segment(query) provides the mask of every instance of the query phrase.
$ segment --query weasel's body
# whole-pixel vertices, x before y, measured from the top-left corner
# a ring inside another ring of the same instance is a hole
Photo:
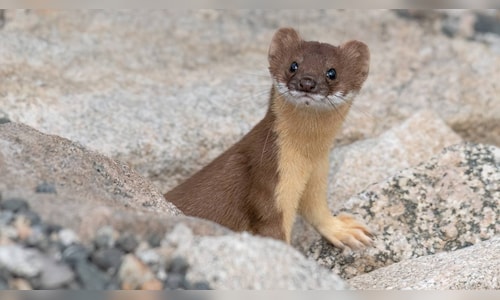
[[[369,58],[368,48],[362,42],[352,41],[337,47],[327,44],[303,41],[293,29],[285,28],[279,30],[273,38],[269,51],[270,72],[274,81],[271,91],[268,111],[262,121],[238,142],[208,165],[165,195],[166,199],[172,202],[186,214],[212,220],[237,231],[246,231],[283,240],[289,242],[295,216],[298,212],[327,239],[338,247],[359,248],[371,242],[369,230],[347,215],[333,217],[328,208],[326,199],[330,149],[348,111],[353,97],[360,89],[368,74]]]

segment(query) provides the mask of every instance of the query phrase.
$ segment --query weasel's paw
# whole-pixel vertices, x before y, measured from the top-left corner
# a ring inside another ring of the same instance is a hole
[[[355,250],[364,248],[373,244],[373,235],[369,229],[364,225],[358,222],[353,216],[346,214],[342,214],[335,217],[332,217],[328,223],[327,228],[323,228],[320,232],[324,237],[336,247],[342,249],[346,247]]]

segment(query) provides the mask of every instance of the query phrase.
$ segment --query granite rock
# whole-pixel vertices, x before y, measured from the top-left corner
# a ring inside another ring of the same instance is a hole
[[[120,213],[141,216],[141,213],[149,212],[158,219],[181,214],[177,208],[164,199],[161,193],[148,181],[124,164],[89,150],[78,144],[54,135],[46,135],[26,125],[15,123],[0,124],[0,190],[3,195],[2,207],[18,203],[27,204],[40,215],[49,220],[56,220],[60,225],[68,226],[73,230],[66,229],[61,236],[63,243],[74,243],[76,238],[74,231],[87,238],[98,228],[121,217]],[[37,193],[35,187],[42,181],[54,182],[57,186],[57,194]],[[16,206],[11,209],[19,210]]]
[[[207,281],[212,288],[217,289],[345,289],[349,287],[338,276],[319,266],[313,261],[306,258],[299,252],[280,241],[255,236],[245,233],[215,237],[199,236],[194,236],[190,229],[183,225],[179,225],[173,231],[166,235],[162,248],[166,251],[170,249],[172,257],[180,257],[185,259],[190,266],[185,277],[190,281]]]
[[[343,210],[354,214],[360,219],[365,221],[376,233],[374,246],[360,252],[343,253],[322,239],[315,241],[308,251],[308,256],[314,259],[320,264],[331,269],[344,278],[350,278],[401,261],[445,251],[453,251],[491,238],[500,232],[498,199],[500,199],[500,148],[481,144],[464,143],[449,147],[427,162],[401,171],[381,182],[370,186],[362,192],[348,200]]]
[[[462,290],[498,290],[500,286],[500,235],[490,239],[456,251],[440,253],[404,261],[355,277],[348,281],[351,286],[356,289],[413,289]]]

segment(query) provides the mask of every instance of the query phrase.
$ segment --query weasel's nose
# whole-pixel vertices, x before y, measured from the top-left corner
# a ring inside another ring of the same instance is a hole
[[[313,78],[308,76],[303,76],[299,81],[299,88],[301,91],[308,92],[314,92],[316,89],[316,82]]]

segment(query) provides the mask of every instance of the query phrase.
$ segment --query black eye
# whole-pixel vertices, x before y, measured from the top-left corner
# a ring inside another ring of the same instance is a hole
[[[292,64],[290,66],[290,72],[292,72],[292,73],[298,70],[298,66],[299,66],[297,62],[292,62]]]
[[[331,80],[337,79],[336,78],[336,70],[332,68],[330,69],[326,72],[327,77]]]

